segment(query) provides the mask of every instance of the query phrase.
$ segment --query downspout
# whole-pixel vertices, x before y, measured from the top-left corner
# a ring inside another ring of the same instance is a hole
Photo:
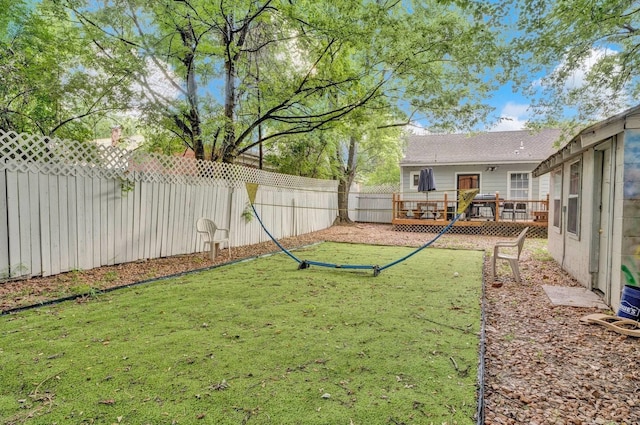
[[[612,261],[614,234],[616,227],[615,223],[616,209],[616,188],[617,158],[618,154],[617,150],[619,145],[618,134],[612,137],[611,147],[610,162],[611,165],[609,173],[610,186],[609,191],[609,209],[608,214],[610,211],[609,224],[609,229],[607,253],[609,253],[606,264],[606,271],[608,274],[609,278],[604,299],[605,303],[609,306],[611,306],[613,283],[614,276],[613,269],[613,259]],[[622,281],[622,282],[621,288],[624,285]]]

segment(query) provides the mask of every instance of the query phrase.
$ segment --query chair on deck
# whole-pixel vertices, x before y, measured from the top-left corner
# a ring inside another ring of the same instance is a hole
[[[439,217],[439,213],[437,210],[437,205],[434,203],[424,203],[421,206],[419,202],[419,218],[431,219],[435,219]]]
[[[517,203],[516,202],[514,215],[517,219],[518,215],[522,215],[524,219],[526,219],[528,215],[527,210],[527,204],[525,203]]]
[[[514,203],[510,202],[505,202],[501,211],[501,219],[505,219],[505,214],[509,214],[511,215],[511,219],[514,220],[515,216]]]
[[[526,234],[530,227],[525,227],[514,241],[505,241],[497,242],[494,247],[494,252],[492,260],[493,268],[493,278],[496,279],[496,262],[498,259],[508,261],[517,282],[520,283],[521,281],[519,269],[519,258],[521,254],[525,239]],[[500,248],[516,248],[517,252],[513,249],[508,249],[507,252],[500,252]]]
[[[204,242],[205,250],[209,244],[210,254],[210,258],[214,260],[219,250],[220,243],[227,243],[229,251],[229,258],[231,255],[231,246],[229,240],[229,230],[227,229],[218,228],[212,220],[205,218],[199,218],[196,224],[197,228],[197,232],[201,235]],[[216,238],[216,232],[226,232],[226,237],[222,238]]]

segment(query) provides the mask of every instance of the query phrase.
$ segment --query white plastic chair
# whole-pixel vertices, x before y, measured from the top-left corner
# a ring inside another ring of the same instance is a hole
[[[219,251],[219,245],[226,242],[229,250],[229,257],[231,257],[231,247],[229,239],[230,235],[228,229],[218,228],[212,220],[205,218],[199,218],[197,221],[197,232],[201,235],[204,242],[205,250],[209,244],[210,258],[214,260]],[[216,232],[224,232],[227,236],[223,238],[216,238]]]
[[[530,227],[525,227],[514,241],[498,241],[494,247],[493,262],[493,277],[496,278],[496,262],[498,259],[508,261],[517,282],[520,283],[521,281],[519,270],[519,259],[524,243],[526,234]],[[514,249],[507,250],[510,252],[500,252],[500,248],[517,248],[517,253],[513,253]]]

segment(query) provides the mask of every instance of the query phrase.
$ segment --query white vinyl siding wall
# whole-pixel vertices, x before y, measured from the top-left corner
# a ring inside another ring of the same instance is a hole
[[[496,171],[487,171],[488,166],[482,165],[426,165],[423,167],[402,167],[402,183],[401,190],[404,194],[411,193],[417,193],[417,185],[413,185],[414,176],[419,176],[420,169],[430,167],[433,169],[437,192],[447,191],[451,197],[455,194],[456,186],[456,176],[459,174],[480,174],[480,193],[488,193],[495,194],[497,191],[503,197],[508,197],[509,189],[509,176],[513,173],[526,173],[530,174],[537,164],[533,163],[526,163],[524,164],[507,164],[497,166]],[[547,193],[539,194],[539,179],[530,176],[529,185],[529,200],[540,200],[546,198]]]

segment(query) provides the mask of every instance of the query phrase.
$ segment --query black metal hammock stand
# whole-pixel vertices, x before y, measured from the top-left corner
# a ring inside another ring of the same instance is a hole
[[[258,221],[265,232],[276,245],[286,254],[291,258],[298,263],[298,269],[306,269],[313,265],[323,267],[341,269],[349,269],[372,270],[374,276],[378,276],[382,271],[408,259],[431,245],[447,232],[462,215],[478,192],[478,189],[461,190],[458,195],[458,206],[456,215],[450,223],[446,226],[433,238],[424,244],[408,254],[383,266],[375,265],[349,264],[339,264],[323,262],[311,260],[301,260],[280,244],[276,238],[271,234],[265,226],[255,208],[254,203],[258,188],[258,184],[250,183],[245,183],[252,209]]]

